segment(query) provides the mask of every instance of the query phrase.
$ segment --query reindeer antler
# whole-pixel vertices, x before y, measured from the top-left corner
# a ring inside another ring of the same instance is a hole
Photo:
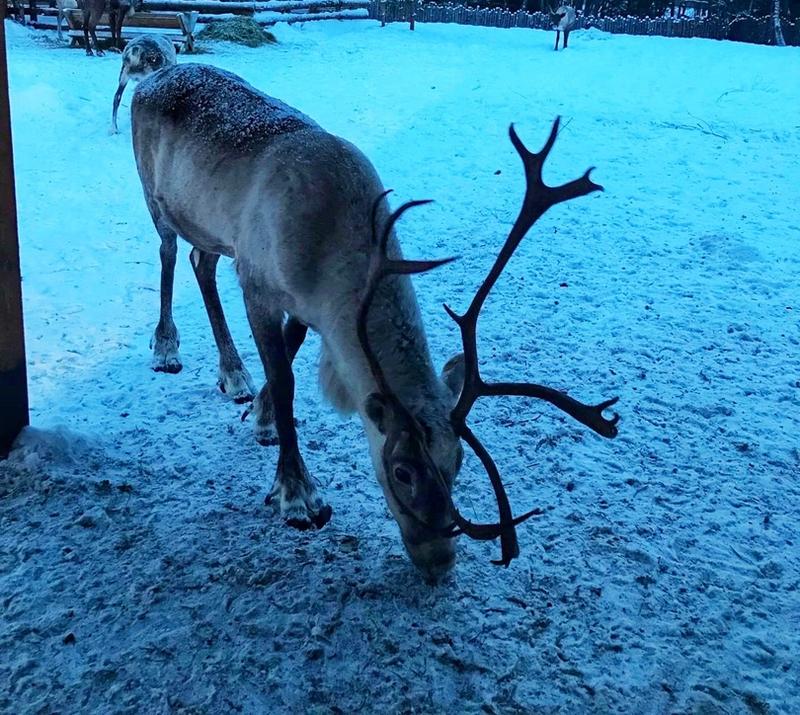
[[[606,420],[601,412],[617,402],[617,397],[594,406],[585,405],[554,389],[531,383],[485,383],[480,374],[477,350],[477,322],[484,302],[521,241],[536,221],[552,206],[603,189],[589,178],[593,166],[580,178],[555,187],[546,186],[542,178],[543,165],[553,146],[558,133],[561,118],[557,116],[543,149],[538,153],[530,152],[519,138],[512,123],[509,129],[510,138],[523,162],[526,180],[526,191],[522,208],[496,260],[465,313],[460,316],[445,304],[445,309],[460,328],[465,355],[465,375],[463,389],[451,416],[454,429],[479,457],[490,478],[498,504],[500,518],[501,560],[492,563],[507,565],[520,554],[514,526],[536,513],[536,510],[514,520],[498,469],[488,452],[465,422],[473,405],[480,397],[506,395],[527,396],[545,400],[564,411],[602,436],[612,438],[617,434],[618,414]],[[468,522],[458,525],[466,535],[481,538],[476,532],[482,531]]]
[[[432,531],[453,537],[463,534],[477,540],[501,539],[501,559],[492,563],[506,566],[519,555],[515,527],[529,518],[543,514],[540,509],[534,509],[518,517],[513,517],[507,495],[497,467],[486,449],[465,423],[471,409],[480,397],[505,395],[526,396],[546,400],[604,437],[612,438],[617,435],[618,414],[609,419],[602,416],[603,411],[617,402],[617,397],[592,406],[584,404],[557,390],[533,383],[487,383],[481,378],[477,352],[477,321],[485,301],[521,241],[536,221],[552,206],[603,189],[590,179],[591,168],[580,178],[555,187],[546,186],[542,178],[542,167],[557,138],[560,120],[557,116],[543,149],[537,153],[530,152],[519,138],[512,123],[509,129],[511,141],[523,161],[526,179],[526,191],[522,208],[497,258],[464,314],[460,316],[445,304],[445,310],[460,327],[465,359],[465,379],[459,399],[450,416],[453,429],[470,447],[481,461],[490,479],[498,505],[500,520],[493,524],[476,524],[464,518],[455,506],[442,476],[428,455],[424,456],[448,501],[454,517],[453,525],[443,530],[423,523],[398,497],[389,480],[389,485],[402,511]],[[387,254],[388,241],[394,224],[409,208],[430,203],[426,201],[409,201],[391,214],[379,239],[376,218],[381,203],[390,191],[386,191],[377,198],[372,209],[373,250],[371,254],[367,280],[357,317],[358,337],[379,389],[408,420],[409,427],[418,431],[419,426],[390,388],[374,352],[369,345],[367,330],[368,311],[378,285],[387,275],[423,273],[453,260],[413,261],[389,258]]]
[[[397,397],[389,385],[375,353],[370,346],[367,329],[368,312],[378,286],[383,279],[392,274],[409,274],[423,273],[453,261],[454,257],[439,260],[419,261],[400,259],[390,259],[387,254],[388,242],[392,230],[397,221],[409,208],[432,203],[428,200],[406,202],[391,214],[378,238],[377,214],[382,201],[392,190],[387,190],[377,197],[373,204],[371,216],[372,228],[372,249],[366,284],[357,315],[357,332],[360,343],[380,392],[386,399],[391,400],[395,410],[404,416],[408,428],[421,435],[422,431],[417,422]],[[463,534],[477,540],[493,540],[502,534],[503,523],[475,524],[463,517],[453,502],[452,497],[442,475],[427,453],[423,451],[420,458],[427,463],[428,469],[435,479],[453,515],[454,521],[449,527],[442,529],[423,522],[403,501],[394,489],[391,480],[386,481],[400,509],[407,515],[433,533],[439,533],[444,536],[454,537]],[[507,497],[505,503],[512,526],[542,513],[540,509],[535,509],[515,519],[511,518]]]

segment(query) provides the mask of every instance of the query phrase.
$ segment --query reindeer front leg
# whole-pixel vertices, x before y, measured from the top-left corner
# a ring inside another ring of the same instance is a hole
[[[82,26],[84,37],[86,56],[91,56],[93,55],[91,43],[90,42],[89,29],[91,18],[91,9],[85,8],[83,12],[83,17]]]
[[[150,212],[154,214],[154,223],[161,239],[160,255],[162,267],[161,273],[160,308],[160,318],[151,343],[153,354],[152,369],[158,372],[177,373],[181,371],[182,365],[178,351],[180,342],[178,332],[172,317],[172,305],[174,277],[177,249],[177,233],[169,228],[158,214],[158,209],[153,205]]]
[[[102,10],[99,12],[93,9],[90,13],[89,30],[94,48],[97,56],[104,56],[104,51],[100,49],[96,33],[96,26],[102,15]],[[87,54],[91,55],[92,53],[89,47],[87,38]],[[86,21],[84,18],[84,34],[86,37]]]
[[[112,52],[116,52],[118,49],[118,18],[121,12],[115,7],[112,1],[109,13],[109,27],[111,35],[111,44],[110,48]]]
[[[332,509],[324,504],[318,495],[300,454],[293,412],[294,388],[294,377],[283,333],[281,312],[265,304],[262,291],[245,283],[244,288],[245,304],[249,322],[267,375],[269,392],[274,409],[275,426],[278,434],[279,452],[277,471],[273,486],[265,501],[269,503],[276,499],[282,516],[288,525],[303,530],[312,527],[321,528],[331,518]]]
[[[216,284],[216,271],[219,255],[205,252],[195,247],[190,254],[190,261],[198,283],[208,315],[219,354],[219,363],[218,384],[221,390],[238,404],[252,400],[255,394],[252,378],[244,366],[234,343],[227,324]]]
[[[270,392],[269,384],[267,382],[259,392],[251,406],[246,409],[242,417],[243,422],[251,413],[255,419],[254,433],[257,442],[264,446],[277,445],[279,441],[276,429],[273,402]],[[290,316],[284,325],[282,333],[287,356],[290,364],[292,363],[307,334],[308,327]]]

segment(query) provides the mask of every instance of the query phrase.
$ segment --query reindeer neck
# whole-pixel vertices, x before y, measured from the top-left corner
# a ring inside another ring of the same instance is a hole
[[[428,401],[439,390],[439,381],[433,366],[418,304],[411,280],[406,276],[393,276],[386,279],[379,288],[369,313],[368,330],[370,341],[390,387],[401,401],[409,407],[420,401]]]
[[[386,279],[378,289],[368,314],[368,332],[371,345],[377,357],[390,388],[406,407],[414,411],[415,406],[422,404],[429,405],[432,397],[441,394],[441,385],[432,363],[418,305],[411,281],[407,276],[393,276]],[[367,396],[379,389],[357,337],[355,316],[356,306],[341,306],[334,321],[328,324],[328,330],[323,332],[323,337],[336,367],[337,374],[346,387],[355,409],[361,411],[365,405]]]

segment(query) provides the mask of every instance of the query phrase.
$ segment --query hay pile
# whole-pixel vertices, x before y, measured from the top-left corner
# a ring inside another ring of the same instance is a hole
[[[265,30],[252,18],[238,17],[234,19],[221,21],[208,24],[198,35],[198,40],[209,41],[224,41],[251,47],[257,47],[278,42],[273,34]]]

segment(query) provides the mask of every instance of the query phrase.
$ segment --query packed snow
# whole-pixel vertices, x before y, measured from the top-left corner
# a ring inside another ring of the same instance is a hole
[[[460,260],[414,281],[439,365],[459,349],[458,334],[440,304],[464,310],[516,216],[525,182],[506,130],[511,121],[532,150],[541,146],[556,114],[564,121],[544,177],[552,183],[573,179],[591,165],[606,191],[555,208],[536,225],[493,292],[480,325],[480,348],[487,378],[542,381],[591,403],[619,394],[620,437],[606,441],[546,405],[510,398],[479,405],[470,421],[499,463],[517,513],[539,505],[545,514],[519,528],[522,556],[506,570],[491,565],[499,545],[462,541],[453,577],[435,588],[424,583],[406,557],[371,468],[360,423],[338,417],[317,392],[318,339],[309,338],[295,361],[300,447],[334,515],[317,533],[289,530],[262,500],[273,479],[278,449],[255,443],[250,422],[215,387],[218,355],[183,244],[176,279],[175,312],[185,369],[178,376],[152,373],[148,344],[158,316],[159,243],[143,201],[130,144],[130,90],[122,101],[119,136],[108,132],[120,57],[91,58],[7,21],[32,423],[0,470],[0,712],[286,713],[791,713],[800,711],[800,452],[797,438],[800,401],[800,253],[796,204],[800,173],[800,49],[575,31],[568,51],[553,53],[551,33],[435,25],[390,25],[362,22],[276,26],[279,45],[250,50],[221,44],[194,58],[236,73],[363,149],[399,202],[416,197],[437,201],[404,217],[398,231],[407,255],[424,259],[458,254]],[[226,258],[218,281],[232,331],[251,374],[263,377],[232,268]],[[494,518],[496,508],[481,465],[467,457],[456,488],[456,502],[469,518]]]

